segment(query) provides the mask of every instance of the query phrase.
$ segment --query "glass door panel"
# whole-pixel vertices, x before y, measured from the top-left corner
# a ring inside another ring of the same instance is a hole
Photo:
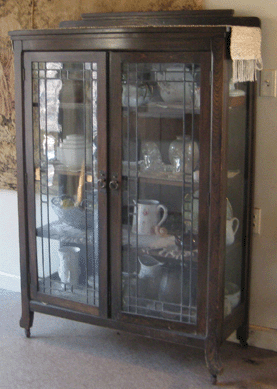
[[[98,175],[98,107],[99,79],[99,63],[95,62],[41,61],[31,61],[32,73],[32,100],[33,114],[32,118],[33,130],[35,181],[35,206],[38,291],[53,296],[98,307],[99,303],[99,214],[98,210],[99,196],[97,185]]]
[[[199,162],[200,158],[199,141],[200,92],[201,66],[197,63],[132,63],[124,62],[122,68],[122,183],[122,296],[121,307],[124,312],[193,324],[197,323],[198,242],[199,186]]]
[[[232,67],[229,61],[229,118],[228,125],[229,129],[228,146],[228,174],[226,227],[226,236],[225,291],[225,316],[228,316],[240,304],[243,288],[244,288],[242,276],[243,272],[243,264],[245,253],[245,210],[247,209],[246,194],[248,184],[246,178],[248,174],[247,159],[247,152],[248,122],[247,95],[248,87],[247,83],[241,83],[234,85],[231,78]]]

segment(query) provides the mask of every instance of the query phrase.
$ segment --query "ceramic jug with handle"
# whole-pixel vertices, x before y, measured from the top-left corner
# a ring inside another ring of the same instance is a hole
[[[153,235],[155,232],[155,227],[161,226],[167,218],[168,212],[167,208],[156,200],[138,200],[138,203],[135,202],[132,228],[132,232],[141,235]],[[162,219],[160,216],[160,210],[163,210],[163,214]]]
[[[230,219],[227,219],[226,222],[226,245],[228,246],[234,243],[235,237],[235,235],[239,227],[239,222],[238,218],[234,217]]]

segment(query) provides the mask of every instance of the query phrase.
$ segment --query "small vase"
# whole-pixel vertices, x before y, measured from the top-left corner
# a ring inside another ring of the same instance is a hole
[[[60,264],[59,267],[58,272],[61,282],[65,283],[69,283],[75,286],[79,284],[79,280],[80,270],[78,260],[80,251],[80,247],[69,246],[59,248],[58,252],[60,260]]]

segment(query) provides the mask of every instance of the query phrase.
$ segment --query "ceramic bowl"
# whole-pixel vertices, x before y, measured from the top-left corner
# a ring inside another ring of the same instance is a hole
[[[78,229],[84,229],[93,227],[93,222],[92,217],[87,217],[86,212],[85,206],[87,203],[87,208],[92,204],[84,201],[78,206],[74,206],[74,199],[66,195],[61,196],[53,197],[51,203],[52,208],[58,217],[61,222]],[[63,206],[65,200],[69,206]]]
[[[239,286],[234,283],[228,282],[227,281],[225,288],[225,298],[228,302],[230,305],[231,309],[233,309],[238,305],[240,301],[241,293]]]
[[[158,72],[156,76],[161,97],[165,103],[174,103],[183,101],[184,91],[184,85],[185,87],[185,94],[186,106],[191,105],[192,101],[193,76],[190,72],[186,71],[184,75],[183,68],[168,68],[166,72]],[[185,83],[184,80],[184,76],[185,76]]]

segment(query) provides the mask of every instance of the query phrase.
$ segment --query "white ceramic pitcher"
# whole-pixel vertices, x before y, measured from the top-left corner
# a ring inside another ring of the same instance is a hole
[[[226,245],[228,246],[234,243],[235,237],[235,235],[239,227],[239,222],[238,218],[234,217],[230,219],[227,219],[226,222]]]
[[[134,209],[133,223],[132,228],[132,232],[141,235],[151,235],[155,233],[155,227],[161,226],[167,218],[168,212],[167,208],[156,200],[138,200],[138,204],[134,201],[135,204]],[[163,215],[160,219],[160,212],[161,208],[163,211]]]

